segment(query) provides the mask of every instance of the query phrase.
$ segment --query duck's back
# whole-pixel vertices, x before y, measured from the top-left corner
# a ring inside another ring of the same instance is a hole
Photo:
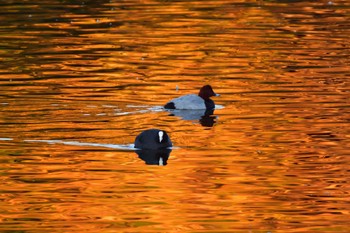
[[[150,129],[144,131],[136,137],[134,144],[135,149],[136,148],[143,149],[151,149],[155,150],[160,149],[164,149],[172,146],[172,142],[164,130],[163,132],[164,136],[162,142],[159,142],[160,138],[159,133],[162,130],[156,129]]]
[[[206,109],[205,101],[200,97],[197,95],[193,94],[190,94],[186,95],[173,99],[167,103],[167,105],[171,105],[172,102],[174,107],[174,109]]]

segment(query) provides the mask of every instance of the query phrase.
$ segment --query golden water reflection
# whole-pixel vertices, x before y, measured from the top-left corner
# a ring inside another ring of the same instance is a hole
[[[1,39],[0,60],[0,111],[1,193],[0,232],[73,232],[205,232],[349,232],[349,92],[349,3],[345,1],[152,1],[42,1],[16,5],[8,0],[0,4],[3,13],[0,17]],[[213,98],[218,106],[209,120],[210,124],[199,117],[191,119],[161,110],[164,103],[177,96],[196,92],[204,84],[211,84],[220,97]],[[175,146],[165,166],[147,166],[131,148],[135,136],[145,129],[156,127],[168,131]]]

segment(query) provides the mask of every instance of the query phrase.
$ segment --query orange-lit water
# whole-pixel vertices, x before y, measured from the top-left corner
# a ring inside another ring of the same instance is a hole
[[[331,1],[77,1],[23,1],[19,4],[5,0],[0,5],[0,156],[0,232],[7,232],[245,232],[289,232],[350,232],[349,172],[350,168],[350,89],[349,84],[350,50],[350,4],[347,0]],[[196,93],[203,84],[211,84],[222,97],[213,97],[218,106],[213,116],[199,120],[199,116],[175,116],[161,109],[162,104],[181,94]],[[176,148],[171,152],[167,166],[147,166],[131,148],[136,135],[146,128],[162,128],[169,133]]]

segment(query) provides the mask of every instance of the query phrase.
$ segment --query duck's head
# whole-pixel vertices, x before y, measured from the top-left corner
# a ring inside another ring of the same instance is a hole
[[[158,131],[158,135],[157,142],[160,143],[165,143],[169,142],[169,137],[167,133],[164,131],[160,130]]]
[[[202,87],[199,92],[198,96],[199,96],[205,100],[206,100],[213,96],[220,96],[220,95],[215,93],[210,85],[206,85]]]

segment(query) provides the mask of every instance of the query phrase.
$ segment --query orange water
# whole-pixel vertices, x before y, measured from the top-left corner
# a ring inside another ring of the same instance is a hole
[[[306,232],[350,232],[349,176],[350,166],[350,89],[349,85],[350,45],[350,5],[348,1],[148,1],[23,1],[17,4],[12,1],[4,0],[0,5],[0,109],[0,232],[7,232],[211,232],[283,233]],[[203,84],[211,84],[220,97],[213,98],[218,106],[213,116],[203,119],[199,117],[187,119],[162,110],[161,106],[169,100],[183,94],[196,93]],[[130,149],[136,135],[147,128],[160,128],[168,132],[175,146],[169,158],[167,166],[148,166]]]

